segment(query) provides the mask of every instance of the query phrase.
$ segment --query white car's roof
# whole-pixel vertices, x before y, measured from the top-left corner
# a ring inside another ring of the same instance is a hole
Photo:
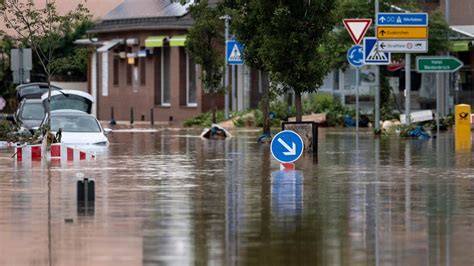
[[[92,102],[94,102],[94,98],[89,94],[85,92],[76,90],[63,90],[59,91],[51,91],[51,97],[58,95],[74,95],[82,97]],[[43,101],[47,99],[48,97],[48,91],[41,96],[41,100]]]

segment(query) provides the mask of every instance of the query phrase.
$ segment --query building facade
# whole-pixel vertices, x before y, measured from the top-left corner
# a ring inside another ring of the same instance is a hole
[[[214,102],[219,110],[224,107],[224,96],[211,96],[204,93],[201,80],[202,69],[192,59],[185,49],[186,34],[193,22],[188,12],[189,3],[184,5],[165,0],[127,0],[99,20],[90,32],[96,39],[85,42],[94,47],[90,62],[90,92],[98,100],[94,111],[100,120],[107,120],[113,118],[119,121],[149,121],[181,123],[182,121],[212,109]],[[260,98],[259,87],[259,73],[246,66],[240,66],[229,69],[229,75],[232,79],[232,71],[235,72],[235,92],[230,97],[230,108],[235,111],[257,106]]]

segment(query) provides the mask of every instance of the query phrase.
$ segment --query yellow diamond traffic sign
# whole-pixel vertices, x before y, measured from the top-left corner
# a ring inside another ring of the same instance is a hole
[[[428,37],[428,31],[427,27],[377,27],[377,38],[381,40],[392,39],[398,39],[402,40],[413,39],[427,39]]]

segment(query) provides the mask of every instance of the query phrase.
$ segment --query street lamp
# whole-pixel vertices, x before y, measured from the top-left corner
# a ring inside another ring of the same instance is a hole
[[[225,119],[229,119],[229,94],[228,90],[229,84],[229,68],[227,62],[227,58],[225,58],[225,72],[224,85],[226,89],[225,96]],[[229,22],[232,18],[230,16],[226,14],[226,15],[220,17],[220,19],[225,20],[225,40],[227,44],[227,42],[229,38]]]

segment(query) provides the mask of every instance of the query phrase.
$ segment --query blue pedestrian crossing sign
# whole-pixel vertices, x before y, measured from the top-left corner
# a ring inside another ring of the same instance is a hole
[[[302,139],[296,132],[289,130],[284,130],[275,135],[271,143],[271,153],[275,159],[282,163],[290,163],[294,162],[299,159],[303,152],[304,144]]]
[[[379,51],[378,42],[377,38],[373,37],[367,37],[365,38],[364,39],[364,61],[366,65],[387,65],[391,63],[391,54],[387,52],[383,52]]]
[[[230,40],[226,42],[226,55],[227,63],[231,65],[240,65],[244,64],[244,53],[243,55],[244,49],[244,45],[235,40]]]
[[[353,45],[349,50],[347,54],[347,58],[349,63],[353,66],[357,68],[358,67],[362,67],[364,64],[364,56],[363,47],[359,45]]]

